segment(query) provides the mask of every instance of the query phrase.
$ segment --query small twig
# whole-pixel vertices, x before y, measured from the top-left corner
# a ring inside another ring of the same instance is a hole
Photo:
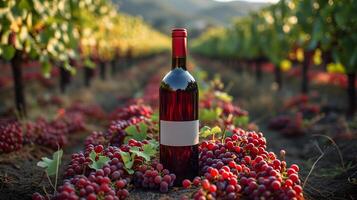
[[[60,159],[58,155],[57,157],[56,170],[55,181],[54,194],[56,191],[58,179],[58,174],[60,162]],[[57,142],[58,150],[56,151],[59,151],[60,147],[58,143]]]
[[[225,89],[224,91],[227,93],[230,92],[234,85],[233,81],[230,81],[228,84],[228,85]]]
[[[317,143],[315,143],[315,144],[320,152],[321,154],[313,164],[308,174],[305,179],[302,187],[305,188],[305,184],[306,184],[309,177],[314,169],[316,165],[322,158],[325,154],[326,153],[322,152],[321,148],[319,147]]]
[[[47,197],[50,199],[49,197],[50,197],[45,187],[46,186],[43,186],[43,190]]]
[[[321,120],[324,116],[325,118],[325,114],[324,113],[319,115],[318,115],[312,118],[307,125],[307,127],[311,127]]]
[[[53,184],[46,170],[45,174],[46,172],[46,176],[51,186],[55,191],[56,189]]]
[[[344,171],[346,172],[346,168],[345,167],[344,162],[341,151],[340,150],[338,146],[332,138],[328,136],[320,134],[315,134],[312,136],[319,136],[327,138],[335,147],[337,151],[340,158],[341,164]]]

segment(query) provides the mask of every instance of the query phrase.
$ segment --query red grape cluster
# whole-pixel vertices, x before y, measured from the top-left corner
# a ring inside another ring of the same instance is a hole
[[[101,119],[106,119],[106,114],[103,110],[99,105],[86,105],[81,102],[75,102],[68,108],[65,110],[68,112],[80,113],[89,118],[98,119],[103,120]]]
[[[295,116],[284,115],[278,116],[270,120],[269,124],[269,128],[273,130],[276,130],[283,134],[287,136],[295,136],[304,134],[305,132],[303,125],[303,114],[300,112],[298,112],[293,115]]]
[[[202,181],[198,176],[193,181],[193,185],[200,186],[199,190],[193,196],[194,199],[213,199],[217,198],[228,199],[237,199],[243,195],[251,199],[303,199],[302,189],[298,175],[299,167],[294,164],[288,168],[285,161],[278,160],[273,152],[266,152],[266,140],[261,133],[251,132],[247,132],[241,129],[234,129],[232,137],[226,137],[223,142],[217,141],[205,141],[200,144],[200,167],[203,177]],[[190,187],[192,183],[188,180],[183,180],[183,187]]]
[[[248,114],[248,112],[239,107],[234,105],[231,103],[222,103],[221,105],[223,110],[223,114],[226,116],[230,115],[231,114],[237,117],[243,116],[247,116]]]
[[[107,176],[105,174],[103,170],[99,170],[92,173],[87,177],[83,175],[77,175],[70,179],[64,180],[64,184],[57,189],[57,193],[49,199],[56,200],[64,200],[71,199],[75,200],[80,199],[94,200],[98,199],[111,200],[116,200],[125,199],[129,194],[128,190],[126,189],[127,185],[127,179],[122,179],[112,180]],[[46,198],[38,193],[33,194],[33,200],[41,200]]]
[[[135,172],[134,177],[134,183],[136,186],[148,189],[153,189],[160,190],[160,192],[164,193],[168,192],[169,187],[172,187],[174,182],[176,178],[176,175],[169,172],[170,171],[166,169],[165,170],[163,165],[157,162],[153,162],[153,164],[151,165],[143,165],[139,166],[137,171]]]
[[[23,138],[22,129],[20,123],[14,120],[1,120],[0,123],[0,153],[3,152],[7,152],[5,153],[11,152],[17,150],[21,148],[23,143]]]
[[[45,96],[41,96],[37,98],[37,101],[40,106],[45,106],[54,105],[58,106],[58,107],[63,105],[64,103],[63,99],[59,96],[54,96],[56,95],[49,97]]]
[[[132,105],[131,105],[124,107],[119,108],[114,111],[111,115],[111,119],[114,120],[128,120],[133,117],[143,117],[148,118],[152,115],[153,111],[152,111],[151,107],[139,104],[140,105],[134,105],[136,104]]]
[[[311,102],[311,100],[319,96],[318,93],[314,93],[310,96],[308,96],[304,94],[294,96],[288,99],[284,102],[284,106],[285,108],[293,111],[294,112],[300,112],[302,113],[304,118],[310,118],[315,116],[320,113],[321,108],[319,104],[315,104]]]
[[[101,145],[97,145],[95,146],[91,144],[87,145],[85,152],[76,153],[72,155],[72,159],[65,173],[66,180],[64,181],[64,185],[59,187],[56,195],[50,198],[51,199],[59,200],[64,199],[78,199],[82,198],[91,199],[118,199],[125,199],[129,194],[127,187],[128,185],[133,183],[138,186],[145,188],[157,189],[163,192],[167,192],[170,186],[172,186],[176,176],[172,174],[159,163],[155,160],[151,162],[151,164],[144,163],[143,158],[136,157],[132,168],[135,170],[135,174],[131,175],[125,170],[123,161],[120,154],[121,151],[129,152],[130,148],[135,146],[140,148],[149,142],[145,140],[142,142],[131,139],[127,145],[122,145],[120,148],[112,146],[105,148]],[[95,170],[90,168],[89,165],[92,162],[88,155],[94,151],[97,156],[103,155],[109,158],[109,162],[100,169]],[[44,197],[35,192],[32,199],[40,199]]]
[[[67,144],[67,135],[86,129],[85,128],[84,116],[79,113],[68,113],[63,116],[59,117],[53,121],[49,122],[43,118],[39,118],[34,122],[29,122],[25,124],[24,139],[24,143],[34,143],[52,148],[53,149],[57,149],[58,147],[62,147]]]
[[[159,76],[153,76],[146,85],[145,89],[144,90],[143,98],[144,102],[148,104],[154,108],[158,108],[159,98],[159,94],[157,91],[157,87],[158,89],[161,82],[161,77]]]
[[[248,116],[249,112],[245,110],[229,102],[224,101],[216,97],[213,93],[208,93],[210,94],[203,94],[206,96],[200,100],[200,107],[203,108],[208,109],[222,108],[222,112],[221,117],[227,117],[230,115],[232,115],[236,117],[247,116]]]
[[[127,134],[124,129],[129,126],[137,124],[147,119],[143,117],[133,117],[127,120],[117,120],[111,121],[111,122],[107,131],[103,132],[96,132],[98,131],[93,132],[90,136],[86,138],[85,143],[86,145],[90,145],[90,144],[94,145],[98,145],[100,144],[104,145],[108,144],[114,146],[120,147],[123,143],[124,139]]]

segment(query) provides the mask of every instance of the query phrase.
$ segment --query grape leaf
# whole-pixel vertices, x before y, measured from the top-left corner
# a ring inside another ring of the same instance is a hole
[[[247,116],[242,116],[238,117],[235,117],[233,121],[234,125],[239,126],[244,126],[248,125],[249,121],[249,117]]]
[[[14,57],[15,53],[15,51],[16,51],[14,47],[10,45],[6,45],[1,48],[3,49],[2,56],[4,59],[9,61],[10,60]]]
[[[214,93],[217,98],[225,102],[231,102],[232,100],[232,96],[229,95],[225,92],[217,91]]]
[[[218,119],[222,112],[222,109],[221,108],[218,108],[214,109],[201,109],[200,112],[199,117],[200,115],[200,120],[205,121],[213,121]]]
[[[147,144],[144,144],[142,147],[143,150],[141,150],[137,147],[132,147],[129,151],[137,156],[142,157],[147,161],[150,161],[151,159],[151,157],[155,156],[157,152],[158,144],[157,142],[151,142]],[[152,139],[151,141],[153,141]]]
[[[216,134],[222,132],[221,128],[217,126],[216,126],[212,128],[211,131],[212,134]]]
[[[84,66],[92,69],[95,68],[95,63],[91,61],[91,60],[87,58],[87,59],[84,60]]]
[[[151,115],[151,121],[156,122],[160,121],[159,120],[159,118],[158,113],[155,113]]]
[[[46,157],[42,157],[42,161],[39,161],[37,164],[37,166],[44,168],[45,168],[48,175],[48,176],[55,175],[57,172],[59,165],[60,165],[63,154],[63,150],[59,150],[55,152],[54,152],[52,157],[54,158],[52,159],[50,159]]]
[[[148,126],[144,123],[142,122],[138,124],[139,128],[135,125],[132,125],[126,128],[125,130],[127,134],[127,135],[124,140],[125,144],[126,143],[131,139],[134,139],[138,141],[141,141],[146,139],[147,137]]]
[[[99,155],[97,160],[96,158],[97,155],[96,152],[92,150],[92,151],[89,156],[89,157],[92,162],[89,166],[91,168],[97,170],[101,169],[104,165],[108,163],[110,159],[108,157],[100,155]]]
[[[200,131],[200,136],[204,138],[208,137],[208,136],[212,135],[210,127],[206,126],[205,126],[201,128]]]
[[[150,161],[150,155],[149,155],[146,153],[142,151],[137,147],[132,147],[130,150],[130,152],[140,157],[143,157],[146,161]]]
[[[135,154],[131,154],[128,152],[120,151],[120,154],[124,164],[125,168],[125,169],[129,174],[133,174],[134,172],[135,171],[131,169],[134,163]]]

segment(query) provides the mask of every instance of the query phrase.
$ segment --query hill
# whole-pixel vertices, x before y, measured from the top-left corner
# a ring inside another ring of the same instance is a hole
[[[221,2],[210,0],[113,0],[114,3],[118,4],[121,11],[129,14],[142,16],[145,20],[156,28],[164,32],[168,33],[172,27],[186,27],[190,29],[191,36],[197,35],[202,30],[209,26],[220,25],[227,25],[230,21],[232,17],[243,16],[247,15],[249,12],[257,10],[269,4],[266,3],[261,3],[241,1]]]

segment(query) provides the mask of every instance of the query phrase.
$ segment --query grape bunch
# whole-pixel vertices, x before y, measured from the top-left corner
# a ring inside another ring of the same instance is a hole
[[[298,175],[299,167],[294,164],[288,167],[285,161],[279,160],[273,152],[266,152],[266,140],[261,133],[251,132],[247,132],[241,129],[234,129],[232,137],[226,137],[223,142],[219,141],[205,141],[200,144],[200,172],[203,177],[202,181],[198,176],[193,181],[194,185],[199,185],[199,189],[193,196],[194,199],[213,199],[217,198],[228,199],[236,199],[243,195],[251,199],[303,199],[301,183]],[[191,181],[185,179],[182,184],[186,188],[191,186]]]
[[[106,119],[106,114],[103,110],[99,105],[86,105],[81,102],[74,102],[70,107],[66,109],[66,112],[71,113],[80,113],[85,116],[90,118],[102,120],[102,119]]]
[[[129,126],[137,124],[143,121],[146,121],[146,118],[142,117],[133,117],[127,120],[117,120],[111,121],[111,122],[107,131],[101,132],[94,131],[90,136],[86,138],[85,143],[87,145],[91,145],[89,144],[96,145],[103,145],[107,144],[118,147],[122,145],[124,141],[124,139],[127,134],[124,129]]]
[[[241,108],[232,104],[232,103],[223,102],[219,102],[221,108],[222,106],[223,111],[222,114],[226,116],[230,115],[231,114],[237,117],[243,116],[247,116],[248,115],[248,111],[244,110]]]
[[[1,120],[0,123],[0,153],[3,152],[7,153],[13,151],[18,150],[22,147],[23,143],[23,136],[22,129],[20,123],[15,120]]]
[[[152,111],[151,107],[144,105],[140,105],[142,104],[137,105],[133,104],[135,105],[130,105],[126,107],[116,109],[111,115],[111,119],[114,120],[128,120],[133,117],[141,117],[148,118],[152,115],[153,111]]]
[[[64,180],[64,184],[62,186],[58,187],[57,192],[54,196],[50,197],[50,199],[55,200],[64,200],[71,199],[75,200],[80,199],[94,200],[99,199],[112,200],[116,200],[125,199],[129,194],[128,190],[126,189],[127,185],[126,179],[119,179],[115,181],[111,180],[108,176],[105,176],[104,172],[99,170],[98,172],[93,172],[87,177],[83,175],[77,175],[72,178]],[[42,200],[47,199],[38,193],[34,193],[32,199],[35,200]]]
[[[159,94],[157,91],[157,87],[158,89],[161,82],[161,77],[159,76],[155,76],[153,77],[152,77],[146,85],[146,86],[143,93],[143,98],[144,102],[148,104],[154,108],[154,109],[158,108],[159,100]]]
[[[163,193],[169,192],[168,191],[170,186],[171,188],[176,178],[176,175],[171,173],[171,175],[169,170],[165,169],[164,170],[164,166],[156,161],[151,164],[153,165],[143,165],[139,166],[137,171],[135,172],[134,177],[134,183],[137,187],[141,187],[147,189],[151,189],[158,190]]]
[[[273,130],[277,130],[278,131],[284,135],[289,136],[296,136],[301,135],[305,133],[303,122],[304,121],[302,112],[297,112],[292,116],[284,115],[278,116],[269,121],[269,128]]]
[[[52,121],[49,122],[43,118],[39,118],[34,122],[28,122],[23,126],[25,127],[24,134],[24,143],[26,144],[33,143],[45,146],[54,149],[65,146],[68,142],[67,135],[73,133],[78,132],[85,129],[85,124],[83,115],[76,113],[67,113],[63,116],[61,116]]]

